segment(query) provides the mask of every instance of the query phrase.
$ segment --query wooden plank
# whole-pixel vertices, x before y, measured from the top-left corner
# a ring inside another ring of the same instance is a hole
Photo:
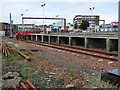
[[[20,86],[21,90],[29,90],[22,81],[21,83],[20,83],[22,87],[21,88]]]
[[[13,47],[11,48],[15,50],[16,50],[16,51],[28,60],[30,60],[30,58],[26,55],[20,51]]]
[[[6,46],[4,45],[5,55],[7,58],[8,54],[7,56]]]
[[[7,46],[6,45],[6,50],[9,56],[11,56],[10,52],[9,51]]]
[[[37,90],[37,89],[32,83],[31,84],[29,80],[26,80],[27,84],[31,89],[32,90]]]
[[[18,90],[16,86],[17,85],[12,85],[12,87],[14,90]]]

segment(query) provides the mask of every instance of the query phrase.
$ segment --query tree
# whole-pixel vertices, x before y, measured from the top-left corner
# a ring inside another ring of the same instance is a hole
[[[86,28],[89,27],[89,22],[86,20],[82,20],[82,23],[80,25],[80,29],[84,30],[88,29]]]
[[[113,25],[115,26],[112,26],[115,32],[116,31],[118,30],[115,30],[119,27],[117,25]]]
[[[77,22],[75,22],[74,27],[76,30],[77,28]]]
[[[119,26],[115,25],[111,27],[116,28]]]

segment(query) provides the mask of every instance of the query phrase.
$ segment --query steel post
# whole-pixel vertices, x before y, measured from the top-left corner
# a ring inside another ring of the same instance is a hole
[[[22,17],[22,31],[24,31],[24,19]]]
[[[11,12],[10,14],[10,38],[14,37],[12,35],[12,23],[11,16]]]
[[[118,8],[119,12],[118,10],[119,15],[118,20],[119,24],[118,25],[118,73],[120,76],[120,0],[119,2],[119,10]]]
[[[119,7],[118,12],[118,17],[119,15],[118,20],[119,24],[118,25],[118,68],[116,69],[110,70],[107,72],[114,74],[118,76],[120,76],[120,2],[119,0],[119,4],[118,7],[119,5],[118,9]]]

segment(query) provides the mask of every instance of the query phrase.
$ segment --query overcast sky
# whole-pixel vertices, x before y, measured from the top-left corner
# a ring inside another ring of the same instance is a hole
[[[43,17],[43,7],[42,9],[41,4],[45,3],[46,5],[44,9],[45,13],[45,17],[56,17],[56,15],[59,15],[59,17],[63,17],[66,18],[68,23],[72,23],[74,21],[72,21],[75,15],[90,15],[91,13],[92,12],[88,9],[94,7],[96,8],[93,11],[93,15],[99,15],[101,20],[105,20],[107,22],[105,23],[110,23],[114,21],[118,21],[118,0],[1,0],[0,3],[0,13],[1,19],[0,17],[0,22],[9,22],[9,13],[13,14],[12,15],[12,19],[14,22],[15,23],[21,23],[21,14],[24,14],[24,16],[41,17]],[[29,23],[42,24],[43,22],[43,20],[25,20],[25,23]],[[45,20],[45,24],[51,24],[57,22],[56,20]]]

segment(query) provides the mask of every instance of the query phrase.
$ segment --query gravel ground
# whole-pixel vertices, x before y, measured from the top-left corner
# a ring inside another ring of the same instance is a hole
[[[25,45],[29,45],[29,49],[32,50],[32,49],[36,49],[44,51],[43,53],[42,51],[42,53],[51,55],[60,57],[64,60],[69,61],[75,64],[79,64],[80,66],[89,67],[93,69],[103,70],[101,71],[106,72],[109,70],[117,68],[118,62],[116,61],[114,61],[106,59],[99,58],[95,57],[82,54],[74,53],[72,53],[68,51],[59,50],[47,47],[35,45],[33,44],[29,44],[24,42],[18,45],[22,46],[20,47],[25,49]]]
[[[39,69],[34,66],[30,64],[32,63],[28,62],[26,62],[25,59],[23,60],[18,59],[20,60],[14,60],[16,59],[12,60],[7,58],[3,58],[3,63],[2,68],[3,66],[2,73],[3,75],[9,72],[17,72],[21,74],[19,75],[21,75],[23,79],[21,80],[24,82],[27,80],[29,80],[35,87],[40,88],[46,88],[50,87],[55,88],[62,88],[64,84],[64,80],[60,79],[59,81],[56,81],[56,79],[52,77],[49,77],[51,76],[47,73],[44,73],[44,72],[37,70]]]
[[[9,40],[8,43],[12,42],[16,44],[14,45],[20,49],[35,50],[39,50],[38,52],[34,52],[34,54],[35,54],[41,58],[42,58],[50,62],[51,60],[55,65],[55,63],[58,64],[59,67],[56,68],[62,68],[67,69],[71,68],[77,73],[75,78],[68,78],[66,79],[71,79],[67,81],[69,81],[71,80],[71,83],[69,84],[76,84],[74,83],[80,81],[80,80],[84,82],[78,82],[85,85],[83,86],[86,87],[107,87],[105,86],[109,84],[104,83],[106,82],[101,81],[100,76],[101,78],[101,73],[108,71],[110,69],[118,68],[117,67],[117,62],[115,61],[110,61],[105,59],[97,58],[92,56],[88,56],[83,54],[78,54],[59,50],[45,47],[31,44],[26,43],[21,41]],[[45,67],[45,62],[43,60],[35,59],[34,57],[34,61],[36,65],[42,67],[49,71],[50,67],[52,67],[51,70],[53,72],[55,72],[54,67],[55,69],[55,66],[49,66],[49,65]],[[64,79],[65,80],[66,80],[64,76],[63,78],[61,78],[66,85],[70,83],[65,83]],[[67,70],[63,70],[64,69],[60,70],[57,71],[61,72],[65,72]],[[77,80],[79,76],[76,76],[79,74],[81,78],[80,77],[78,81]],[[109,87],[114,87],[110,85],[109,85]],[[69,73],[71,72],[66,72]],[[62,74],[65,75],[67,74]],[[51,81],[50,79],[49,81]]]

